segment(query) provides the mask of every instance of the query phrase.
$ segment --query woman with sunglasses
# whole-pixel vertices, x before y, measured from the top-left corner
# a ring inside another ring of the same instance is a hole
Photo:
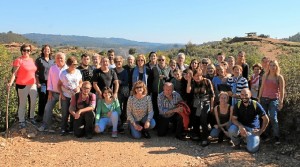
[[[147,96],[147,90],[146,85],[141,81],[139,81],[134,84],[133,89],[133,96],[130,96],[128,100],[127,109],[127,117],[129,122],[130,128],[130,130],[132,137],[137,139],[142,137],[147,138],[151,138],[150,134],[149,134],[148,130],[154,128],[156,124],[154,118],[153,120],[154,111],[153,113],[152,101],[150,96]]]
[[[27,97],[29,94],[30,100],[30,122],[35,125],[36,125],[36,123],[34,119],[35,105],[36,103],[37,89],[35,73],[37,69],[37,68],[34,61],[30,56],[32,50],[32,46],[28,44],[23,44],[20,49],[22,55],[13,61],[13,73],[10,82],[6,85],[9,91],[15,79],[18,99],[19,103],[18,104],[18,112],[19,124],[19,128],[25,128],[26,126],[25,119],[26,105],[27,101]]]
[[[139,54],[136,59],[136,66],[133,71],[132,78],[132,84],[133,84],[140,80],[144,82],[147,87],[148,87],[148,79],[151,71],[152,70],[145,65],[146,59],[146,58],[143,54]]]
[[[201,60],[201,64],[200,62],[199,65],[202,71],[204,77],[205,76],[207,75],[207,65],[210,64],[211,64],[211,60],[208,58],[204,58]]]
[[[67,134],[67,131],[72,132],[73,130],[73,124],[74,118],[71,114],[70,118],[70,122],[69,129],[67,129],[68,125],[68,118],[70,114],[69,109],[71,97],[75,94],[79,92],[82,85],[82,77],[81,72],[77,69],[78,63],[75,57],[73,56],[69,58],[68,58],[66,62],[67,66],[68,64],[68,69],[65,70],[60,73],[58,84],[58,89],[60,94],[61,102],[62,119],[61,130],[61,135],[63,136]]]

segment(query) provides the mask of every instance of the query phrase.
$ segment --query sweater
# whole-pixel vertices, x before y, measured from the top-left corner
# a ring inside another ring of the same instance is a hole
[[[116,111],[120,116],[121,108],[120,110],[120,105],[118,99],[114,100],[111,104],[111,106],[109,109],[108,107],[105,103],[104,99],[98,99],[97,103],[96,118],[96,123],[98,123],[100,119],[100,118],[104,117],[108,117],[107,114],[107,113],[111,111]]]

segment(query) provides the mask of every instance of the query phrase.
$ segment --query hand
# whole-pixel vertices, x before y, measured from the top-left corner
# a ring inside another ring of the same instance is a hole
[[[134,123],[133,125],[134,127],[137,131],[141,131],[143,128],[143,127],[139,125]]]
[[[214,113],[214,108],[212,107],[210,107],[210,112],[213,113]]]
[[[74,115],[74,119],[79,119],[80,117],[80,113],[78,112],[77,111]]]
[[[279,102],[278,106],[278,110],[281,110],[283,107],[283,102]]]
[[[220,127],[218,125],[214,125],[214,128],[217,129]]]
[[[12,85],[13,84],[8,83],[7,86],[7,91],[9,91]]]
[[[107,114],[107,115],[110,119],[112,112],[113,111],[109,111]]]
[[[53,99],[53,96],[51,91],[49,91],[48,98],[49,101]]]
[[[97,91],[98,97],[98,98],[102,99],[103,97],[102,96],[102,92],[100,90],[98,93]]]
[[[160,75],[159,78],[160,79],[162,80],[165,76],[164,75]]]
[[[179,113],[180,113],[184,110],[183,109],[182,107],[177,107],[179,108],[176,108],[174,112]]]
[[[61,100],[66,100],[66,97],[62,94],[60,94]]]
[[[147,120],[144,125],[144,129],[148,129],[150,126],[150,121]]]
[[[39,88],[41,87],[41,84],[39,83],[36,84],[38,89]]]
[[[116,93],[114,93],[113,96],[114,99],[117,99],[118,98],[118,94]]]
[[[243,127],[239,127],[239,130],[242,137],[247,137],[247,132],[245,128]]]
[[[253,129],[252,134],[257,135],[255,136],[260,136],[262,133],[260,129]]]
[[[76,92],[80,92],[80,88],[79,87],[75,87],[77,88],[73,89],[73,92],[78,93]]]

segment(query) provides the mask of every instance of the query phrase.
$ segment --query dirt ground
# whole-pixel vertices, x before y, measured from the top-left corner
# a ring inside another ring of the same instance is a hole
[[[226,166],[300,166],[300,149],[287,143],[283,143],[278,146],[273,145],[270,143],[263,143],[259,152],[254,154],[247,153],[244,148],[237,150],[233,149],[229,143],[225,141],[220,144],[213,141],[208,147],[201,147],[199,142],[191,141],[181,141],[176,139],[171,135],[164,137],[157,137],[155,131],[151,131],[152,139],[142,139],[138,140],[130,138],[128,132],[124,134],[119,134],[119,138],[111,138],[108,132],[93,137],[93,139],[77,138],[71,135],[65,136],[61,136],[57,133],[37,132],[35,128],[29,127],[25,130],[21,131],[14,127],[10,129],[10,134],[7,140],[4,135],[0,138],[0,166],[156,166]]]

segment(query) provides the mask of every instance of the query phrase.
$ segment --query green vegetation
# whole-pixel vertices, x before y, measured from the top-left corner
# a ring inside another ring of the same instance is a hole
[[[21,35],[13,33],[14,32],[10,31],[7,33],[0,33],[0,43],[10,43],[14,42],[19,43],[33,43],[33,42]]]
[[[289,37],[290,38],[285,38],[284,40],[296,42],[300,42],[300,33],[298,33],[294,35]]]

